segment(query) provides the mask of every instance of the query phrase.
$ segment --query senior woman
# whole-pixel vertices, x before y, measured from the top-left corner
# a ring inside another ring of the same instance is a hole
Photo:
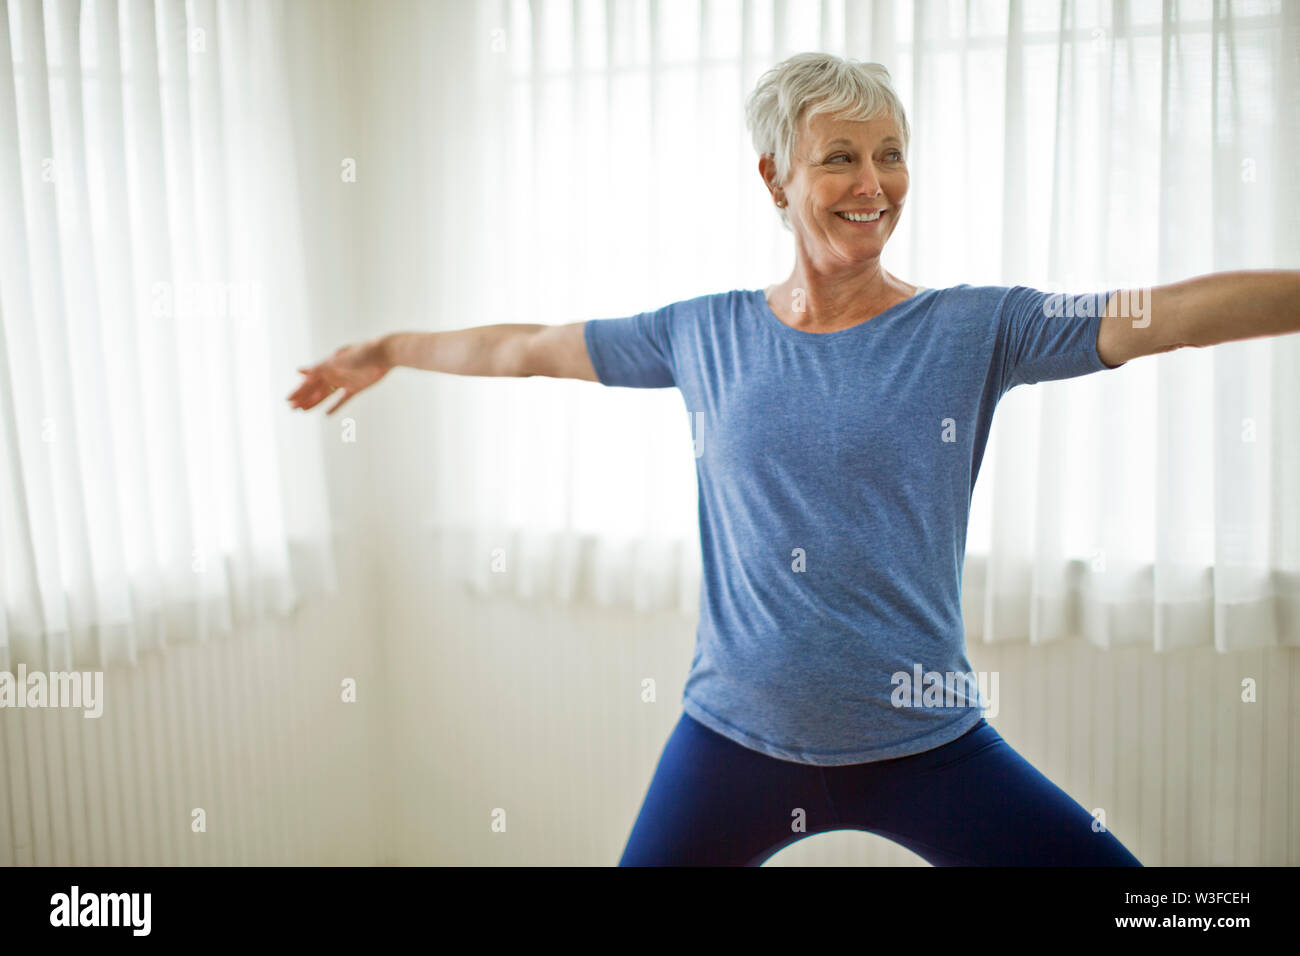
[[[702,428],[696,437],[703,582],[697,643],[677,725],[669,738],[622,856],[622,864],[758,864],[802,836],[839,829],[866,830],[896,841],[936,865],[1141,865],[1113,834],[1023,758],[986,722],[965,650],[960,590],[970,500],[996,403],[1012,387],[1113,369],[1142,355],[1300,329],[1300,272],[1250,272],[1207,276],[1131,295],[1125,290],[1100,290],[1062,297],[1019,286],[919,287],[884,270],[880,258],[907,202],[909,126],[884,66],[808,52],[782,62],[762,76],[746,107],[762,181],[795,243],[795,267],[786,279],[767,288],[704,295],[636,315],[555,326],[497,325],[448,332],[396,333],[342,350],[305,373],[289,402],[307,410],[342,388],[330,414],[397,365],[464,375],[564,377],[629,387],[677,387]]]

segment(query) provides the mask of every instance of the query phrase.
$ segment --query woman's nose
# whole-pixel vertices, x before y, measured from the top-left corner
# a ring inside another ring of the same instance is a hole
[[[867,196],[876,196],[881,194],[883,190],[873,164],[868,163],[864,168],[862,174],[859,178],[854,190],[855,194]]]

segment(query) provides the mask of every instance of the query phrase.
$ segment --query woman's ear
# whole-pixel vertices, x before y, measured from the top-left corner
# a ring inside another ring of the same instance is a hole
[[[760,156],[759,161],[759,171],[765,185],[772,195],[774,202],[776,198],[775,191],[777,187],[775,185],[776,175],[775,164],[773,155],[769,153],[765,153]]]

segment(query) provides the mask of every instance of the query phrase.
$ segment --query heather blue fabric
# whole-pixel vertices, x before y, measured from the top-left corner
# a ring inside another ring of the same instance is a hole
[[[958,739],[983,719],[979,696],[947,677],[945,706],[897,706],[898,674],[969,674],[960,598],[970,500],[996,404],[1011,387],[1105,370],[1095,345],[1108,292],[1062,296],[1025,287],[962,285],[920,293],[857,326],[822,334],[793,329],[776,317],[757,288],[700,296],[632,316],[588,321],[585,342],[600,382],[611,386],[679,388],[697,453],[698,508],[703,574],[696,648],[681,704],[690,717],[741,745],[782,760],[825,766],[861,763],[920,753]]]

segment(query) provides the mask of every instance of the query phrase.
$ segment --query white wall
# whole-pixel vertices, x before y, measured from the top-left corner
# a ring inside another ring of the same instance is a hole
[[[104,672],[102,717],[87,719],[79,709],[4,709],[0,719],[0,865],[200,865],[373,864],[391,860],[386,829],[387,721],[368,589],[354,586],[329,600],[301,608],[293,618],[214,639],[208,646],[185,645],[143,655],[137,668],[113,667]],[[366,573],[340,541],[340,577],[356,582]],[[360,689],[356,704],[340,702],[340,683],[354,677]],[[194,809],[205,811],[206,833],[191,830]]]

